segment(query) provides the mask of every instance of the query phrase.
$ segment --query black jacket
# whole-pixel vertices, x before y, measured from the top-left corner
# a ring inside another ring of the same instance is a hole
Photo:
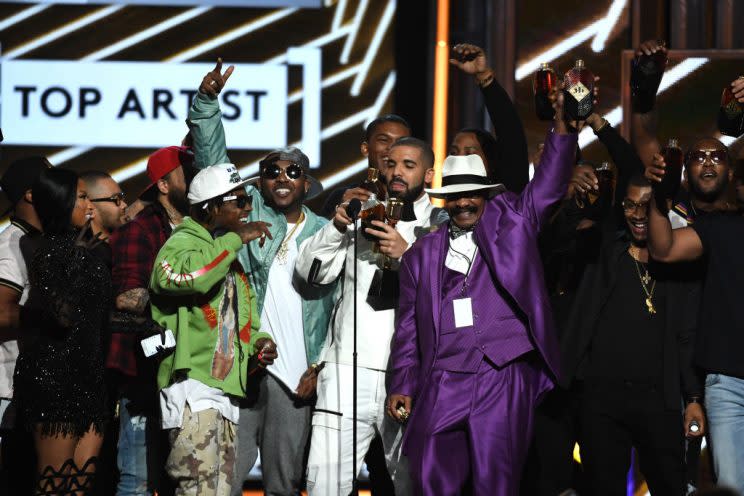
[[[679,408],[682,398],[702,395],[702,381],[693,365],[693,349],[698,311],[700,286],[697,281],[680,279],[678,268],[668,265],[652,263],[649,264],[649,270],[658,284],[664,284],[665,306],[665,329],[663,349],[663,393],[666,406],[671,409]],[[599,249],[596,258],[587,262],[582,280],[577,291],[573,308],[568,317],[560,344],[562,363],[562,386],[569,388],[576,377],[582,362],[586,359],[592,339],[596,332],[602,309],[613,293],[617,278],[617,270],[620,258],[630,245],[624,234],[605,241]]]

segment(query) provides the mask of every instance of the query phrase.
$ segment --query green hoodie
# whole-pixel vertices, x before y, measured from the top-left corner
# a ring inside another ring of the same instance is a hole
[[[158,373],[158,386],[162,389],[173,383],[178,373],[235,396],[245,396],[244,387],[247,381],[247,364],[249,356],[254,353],[254,343],[261,338],[270,338],[269,334],[259,332],[260,325],[255,295],[236,260],[236,255],[243,245],[240,237],[232,232],[214,239],[207,230],[191,218],[186,217],[182,224],[178,226],[157,255],[151,278],[153,320],[175,333],[176,349],[161,362]],[[237,324],[233,319],[237,307]]]

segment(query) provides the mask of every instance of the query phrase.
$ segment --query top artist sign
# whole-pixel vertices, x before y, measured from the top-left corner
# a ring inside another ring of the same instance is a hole
[[[0,67],[2,108],[0,116],[7,144],[18,145],[138,147],[158,147],[180,141],[187,131],[185,124],[190,103],[204,74],[213,69],[213,64],[176,64],[140,62],[99,62],[12,60],[2,62]],[[220,95],[224,126],[232,148],[265,149],[286,146],[287,137],[287,65],[237,64],[228,86]]]

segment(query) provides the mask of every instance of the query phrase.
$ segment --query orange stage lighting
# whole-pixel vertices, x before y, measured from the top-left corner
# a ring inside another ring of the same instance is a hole
[[[432,139],[432,145],[435,156],[435,174],[432,186],[436,188],[441,186],[441,169],[447,150],[447,109],[448,87],[449,55],[449,0],[438,0],[437,7],[437,22],[434,79],[433,114]]]

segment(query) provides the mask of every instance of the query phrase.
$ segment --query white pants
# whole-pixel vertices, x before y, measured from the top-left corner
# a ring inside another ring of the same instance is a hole
[[[385,372],[359,367],[357,387],[357,447],[356,466],[352,468],[353,448],[353,399],[352,366],[333,363],[327,363],[318,376],[317,391],[318,397],[312,420],[312,431],[307,473],[307,488],[310,496],[347,496],[352,489],[353,473],[359,473],[365,455],[376,432],[381,434],[388,470],[394,482],[397,496],[410,495],[410,485],[406,462],[400,453],[402,427],[396,421],[385,415],[386,392],[385,383]]]

